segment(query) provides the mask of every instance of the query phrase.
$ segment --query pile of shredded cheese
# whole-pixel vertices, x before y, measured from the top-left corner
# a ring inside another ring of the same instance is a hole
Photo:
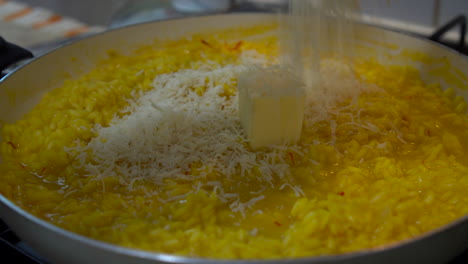
[[[251,186],[252,192],[259,195],[248,199],[240,196],[240,191],[232,188],[230,190],[219,181],[199,182],[184,194],[160,199],[169,201],[185,199],[188,194],[199,191],[203,185],[211,186],[208,191],[216,190],[218,199],[229,203],[234,212],[245,213],[244,209],[252,206],[254,202],[264,197],[262,193],[266,186],[278,190],[287,186],[293,189],[297,196],[304,195],[300,185],[287,181],[280,181],[290,174],[290,157],[284,154],[285,149],[301,157],[307,150],[302,146],[272,145],[260,150],[254,151],[249,147],[246,137],[239,123],[238,94],[226,96],[226,87],[236,87],[237,78],[243,71],[247,71],[254,61],[258,64],[268,64],[267,59],[251,52],[241,55],[244,62],[239,65],[228,65],[224,66],[211,62],[197,69],[185,69],[177,72],[155,76],[152,90],[129,102],[130,106],[121,111],[128,114],[121,117],[117,116],[108,127],[97,126],[95,132],[98,136],[92,139],[87,146],[74,150],[79,156],[89,176],[99,179],[118,176],[120,181],[133,191],[136,182],[151,182],[160,186],[165,184],[165,179],[188,181],[194,181],[206,178],[209,173],[219,174],[232,185],[234,181],[241,181],[258,171],[258,186]],[[364,90],[371,90],[372,86],[362,85],[349,66],[334,60],[324,60],[322,64],[323,86],[308,97],[308,107],[305,121],[307,128],[318,121],[327,120],[327,113],[337,102],[358,96]],[[199,166],[200,173],[194,174],[192,168],[195,164]],[[148,195],[159,195],[158,190],[146,191]],[[335,131],[332,131],[332,138],[336,138]],[[232,175],[241,175],[234,179]]]
[[[252,173],[255,168],[262,174],[258,181],[263,184],[256,187],[260,191],[264,185],[273,185],[273,179],[277,177],[282,178],[289,173],[289,166],[281,152],[288,146],[274,146],[259,152],[254,152],[249,148],[238,119],[237,94],[230,96],[223,96],[227,85],[236,87],[237,75],[247,67],[243,65],[229,65],[222,67],[211,63],[211,67],[194,70],[190,69],[156,76],[153,82],[154,89],[135,100],[130,101],[130,106],[122,111],[130,114],[114,119],[108,127],[98,127],[96,131],[98,135],[84,148],[76,151],[85,155],[89,148],[93,162],[84,165],[90,176],[104,177],[118,175],[131,191],[136,181],[150,181],[158,185],[163,185],[165,179],[192,181],[196,179],[205,178],[207,174],[212,172],[220,174],[229,179],[233,175],[238,174],[243,175]],[[218,181],[206,183],[219,188],[218,198],[223,201],[232,201],[231,205],[239,199],[239,193],[225,193]],[[196,175],[192,173],[192,167],[199,163],[201,172]],[[301,154],[300,148],[292,146],[296,153]],[[185,198],[185,195],[179,195],[179,199]]]

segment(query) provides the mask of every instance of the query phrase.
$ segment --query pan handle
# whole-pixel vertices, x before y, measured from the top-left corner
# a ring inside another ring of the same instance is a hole
[[[9,67],[26,59],[28,59],[33,58],[33,54],[29,51],[28,50],[13,44],[6,41],[1,37],[0,38],[0,78],[4,76],[3,72]]]

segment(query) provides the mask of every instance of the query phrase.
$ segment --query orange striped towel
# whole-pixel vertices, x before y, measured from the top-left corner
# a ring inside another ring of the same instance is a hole
[[[86,33],[91,33],[103,31],[104,27],[95,27],[87,25],[74,19],[55,14],[49,10],[41,8],[32,7],[19,2],[4,0],[0,0],[0,23],[8,23],[11,27],[15,27],[29,33],[35,31],[46,34],[52,38],[58,39],[71,37]]]

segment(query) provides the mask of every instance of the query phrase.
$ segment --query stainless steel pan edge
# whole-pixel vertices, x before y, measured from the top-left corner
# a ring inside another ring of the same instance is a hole
[[[194,258],[190,258],[126,248],[88,238],[65,230],[55,226],[28,213],[0,195],[0,208],[1,216],[13,230],[39,253],[53,263],[102,263],[125,264],[129,263],[142,264],[166,263],[195,264],[265,264],[269,263],[282,264],[336,264],[340,263],[353,264],[367,264],[380,263],[384,264],[405,263],[426,263],[431,264],[444,263],[462,250],[467,243],[468,221],[466,217],[453,223],[414,239],[406,241],[390,246],[340,255],[280,260],[218,260]]]
[[[125,248],[87,238],[54,226],[28,213],[0,194],[0,217],[23,239],[44,257],[55,263],[158,263],[221,263],[225,264],[244,263],[279,263],[283,264],[322,263],[338,263],[359,264],[382,263],[444,263],[468,246],[468,215],[450,224],[419,237],[386,247],[340,255],[284,260],[253,260],[245,261],[213,260],[181,257]],[[108,48],[116,48],[122,51],[129,51],[133,47],[151,42],[154,38],[159,36],[176,38],[192,32],[214,27],[218,28],[273,22],[276,16],[255,14],[234,14],[182,19],[145,24],[114,30],[73,43],[36,59],[7,77],[0,84],[0,120],[11,122],[17,119],[30,110],[44,92],[60,84],[66,73],[71,72],[78,75],[89,70]],[[366,28],[363,33],[364,38],[383,33],[388,41],[397,41],[406,47],[413,48],[448,58],[458,68],[468,75],[467,59],[432,43],[401,34],[374,28]],[[9,98],[7,93],[14,91],[18,94],[15,98]],[[79,61],[70,61],[71,56],[79,57]]]

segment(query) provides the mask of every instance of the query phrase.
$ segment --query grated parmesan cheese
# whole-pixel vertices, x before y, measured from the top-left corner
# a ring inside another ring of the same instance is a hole
[[[115,177],[130,190],[141,187],[147,196],[165,195],[157,190],[148,190],[140,183],[148,181],[162,187],[167,179],[185,182],[197,182],[185,193],[174,195],[167,193],[165,198],[159,198],[160,202],[184,201],[189,194],[204,191],[215,194],[220,201],[228,204],[232,211],[243,215],[259,201],[265,198],[262,193],[270,187],[280,191],[288,187],[299,197],[305,195],[300,186],[286,179],[290,172],[289,158],[283,153],[293,153],[303,157],[308,150],[307,146],[295,145],[291,146],[283,145],[271,146],[255,151],[250,148],[238,118],[238,94],[223,97],[225,86],[235,87],[238,75],[253,64],[265,65],[269,62],[256,53],[247,52],[242,55],[243,64],[221,66],[213,61],[201,64],[193,63],[194,68],[156,76],[153,82],[154,89],[144,94],[134,94],[136,99],[129,101],[129,106],[121,112],[129,114],[122,117],[116,116],[108,127],[95,127],[96,136],[85,146],[77,146],[77,160],[81,161],[88,175],[102,181],[106,177]],[[331,60],[323,62],[323,87],[307,95],[306,126],[322,120],[330,122],[332,129],[332,142],[326,143],[333,145],[336,138],[336,123],[331,117],[336,106],[334,103],[345,98],[357,96],[363,89],[350,69],[336,61]],[[242,194],[242,179],[247,175],[261,175],[256,178],[259,184],[248,187],[252,190],[247,194]],[[369,124],[360,124],[351,117],[352,121],[348,125],[364,126],[370,130],[377,130]],[[203,181],[210,175],[216,175],[224,179]],[[356,90],[349,87],[361,87]]]
[[[265,190],[265,186],[274,187],[274,180],[289,174],[289,165],[283,156],[285,148],[300,155],[304,152],[297,146],[272,146],[259,151],[251,151],[238,119],[238,95],[222,96],[226,84],[235,87],[238,75],[251,63],[266,63],[265,58],[261,59],[258,54],[243,55],[246,64],[221,66],[213,62],[206,63],[196,69],[188,69],[156,76],[153,82],[154,89],[129,102],[129,107],[123,111],[131,114],[121,117],[116,116],[109,127],[97,127],[95,132],[99,135],[80,151],[88,153],[88,159],[80,157],[88,174],[101,179],[111,176],[120,178],[132,191],[138,182],[149,181],[158,185],[163,185],[165,179],[188,181],[205,178],[209,174],[221,175],[228,179],[235,175],[243,176],[257,169],[262,175],[258,180],[264,184],[258,186],[257,197],[240,197],[239,193],[225,190],[221,181],[211,181],[194,186],[194,190],[177,196],[159,200],[163,203],[186,198],[192,191],[207,190],[216,194],[220,201],[230,203],[232,211],[242,213],[264,197],[261,193]],[[194,164],[200,165],[199,174],[193,173],[192,168]],[[292,187],[297,193],[299,187]]]

